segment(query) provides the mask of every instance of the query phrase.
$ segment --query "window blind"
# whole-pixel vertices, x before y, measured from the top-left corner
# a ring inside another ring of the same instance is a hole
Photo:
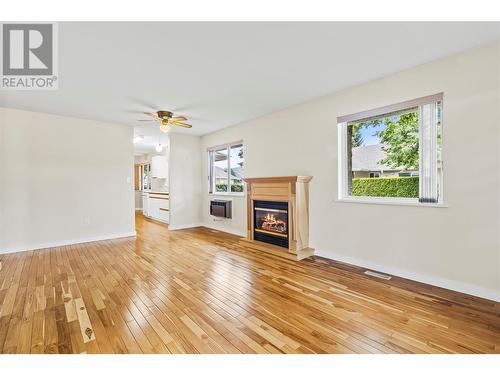
[[[438,131],[437,127],[438,119],[437,102],[425,104],[420,107],[419,139],[420,137],[419,154],[420,167],[421,175],[419,181],[419,201],[423,203],[437,203],[439,198],[438,195],[438,182],[437,159],[437,145]]]

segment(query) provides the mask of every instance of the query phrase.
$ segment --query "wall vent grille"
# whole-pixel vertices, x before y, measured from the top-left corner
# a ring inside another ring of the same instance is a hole
[[[392,277],[388,275],[368,270],[363,273],[367,275],[385,280],[390,280]]]

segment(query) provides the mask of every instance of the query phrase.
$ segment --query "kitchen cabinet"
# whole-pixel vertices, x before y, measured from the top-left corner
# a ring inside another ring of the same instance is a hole
[[[151,176],[154,178],[167,178],[168,176],[167,156],[157,155],[151,158]]]
[[[169,194],[165,192],[150,192],[148,195],[148,216],[153,219],[167,223],[169,223],[169,211],[170,207],[169,202]]]
[[[149,216],[148,207],[149,209],[149,194],[143,191],[141,195],[142,199],[143,215],[148,216]]]
[[[158,221],[159,220],[168,223],[169,223],[169,208],[161,207],[159,207],[159,213],[158,211],[159,217]]]
[[[148,216],[152,217],[150,218],[155,218],[159,217],[159,204],[158,200],[150,197],[149,200]]]

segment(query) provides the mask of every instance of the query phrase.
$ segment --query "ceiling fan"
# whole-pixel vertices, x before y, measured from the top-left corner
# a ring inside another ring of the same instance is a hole
[[[144,112],[145,115],[152,117],[152,119],[142,119],[137,121],[155,121],[159,123],[160,130],[165,133],[169,132],[171,126],[177,126],[187,128],[192,128],[192,125],[182,122],[189,120],[183,116],[174,116],[173,112],[167,111],[163,111],[161,110],[156,112],[151,113],[147,112]]]

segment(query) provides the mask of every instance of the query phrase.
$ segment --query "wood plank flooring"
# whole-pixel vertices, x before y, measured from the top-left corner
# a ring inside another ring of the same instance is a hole
[[[298,262],[282,259],[247,248],[234,236],[204,228],[169,232],[164,225],[148,220],[139,215],[136,220],[138,236],[134,238],[96,242],[27,252],[0,255],[0,352],[5,353],[459,353],[500,353],[500,307],[497,303],[398,278],[388,281],[378,280],[363,274],[364,270],[318,257]]]

